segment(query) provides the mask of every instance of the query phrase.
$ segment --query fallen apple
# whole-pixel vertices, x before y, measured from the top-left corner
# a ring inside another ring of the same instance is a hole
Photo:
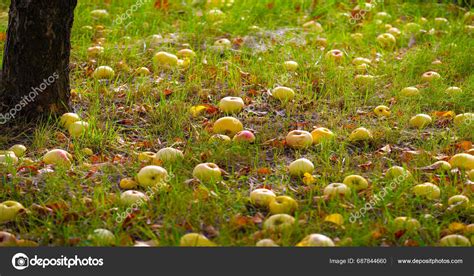
[[[392,19],[391,15],[385,12],[379,12],[375,14],[374,19],[382,20],[383,21],[388,21]]]
[[[440,74],[434,71],[429,71],[422,74],[421,80],[424,82],[432,82],[440,79],[441,78]]]
[[[98,228],[100,229],[95,229],[88,237],[88,239],[92,241],[94,245],[101,246],[110,246],[115,245],[115,243],[116,239],[114,234],[109,230],[105,229],[102,229]]]
[[[384,105],[379,105],[374,109],[374,113],[379,117],[386,117],[390,116],[391,113],[390,108]]]
[[[221,179],[221,175],[222,173],[220,169],[216,164],[212,163],[201,163],[196,166],[193,171],[193,177],[198,179],[204,182],[218,181]]]
[[[109,16],[108,10],[102,9],[91,10],[90,15],[95,19],[103,19]]]
[[[250,194],[250,200],[252,204],[258,207],[263,207],[268,208],[270,203],[274,200],[275,200],[276,196],[274,192],[268,189],[262,188],[261,188],[253,190]]]
[[[157,153],[146,151],[144,152],[140,152],[138,155],[138,160],[141,162],[150,162],[155,158],[156,154]]]
[[[73,123],[81,120],[79,116],[75,113],[66,113],[62,115],[60,119],[60,125],[66,128],[67,130],[69,126]]]
[[[132,190],[123,191],[120,197],[120,203],[124,205],[131,205],[135,203],[140,201],[145,202],[149,200],[148,196],[145,194],[139,191]]]
[[[454,195],[448,199],[448,204],[449,206],[453,206],[457,208],[467,208],[469,205],[470,201],[468,197],[464,195]]]
[[[245,105],[243,100],[239,97],[224,97],[224,98],[220,100],[219,105],[220,110],[226,113],[238,113],[243,109]]]
[[[421,28],[422,27],[418,24],[413,22],[408,22],[404,27],[404,31],[409,34],[418,34],[420,32]]]
[[[232,137],[237,133],[243,130],[243,126],[241,122],[237,119],[233,117],[223,117],[219,119],[214,123],[213,128],[214,133],[219,134],[224,134],[229,136]]]
[[[445,90],[445,94],[446,93],[450,95],[455,95],[462,94],[462,89],[458,87],[452,86],[453,87],[449,87]]]
[[[289,167],[289,171],[292,176],[301,176],[305,174],[306,173],[311,173],[314,171],[314,167],[313,163],[309,160],[305,158],[300,158],[290,163]]]
[[[196,55],[196,54],[193,50],[189,49],[181,49],[183,50],[179,50],[176,55],[180,58],[186,58],[191,59],[195,57]]]
[[[349,136],[349,141],[353,142],[364,141],[372,140],[373,138],[372,133],[367,129],[363,127],[360,127],[351,132],[351,133]]]
[[[282,102],[287,102],[291,100],[295,97],[295,93],[293,89],[286,87],[282,86],[278,86],[272,90],[272,97],[281,101]]]
[[[417,220],[413,218],[403,217],[398,217],[393,220],[393,226],[396,231],[403,230],[410,231],[414,231],[420,228],[421,226],[420,222]]]
[[[357,42],[361,42],[362,41],[364,37],[362,33],[353,33],[349,36],[351,36],[351,38]]]
[[[440,191],[439,187],[431,183],[426,182],[428,183],[419,184],[413,187],[413,191],[416,196],[425,197],[428,199],[438,199],[440,196],[441,191]]]
[[[0,231],[0,247],[17,246],[17,243],[18,241],[14,235],[8,232],[4,231]]]
[[[134,180],[130,178],[124,178],[123,180],[122,178],[119,184],[120,188],[129,190],[131,189],[135,189],[138,185],[138,183]]]
[[[401,95],[407,97],[417,96],[420,95],[420,91],[415,87],[404,87],[400,92]]]
[[[221,38],[223,39],[217,39],[219,40],[215,41],[214,46],[216,46],[223,49],[230,49],[232,45],[231,41],[225,38]]]
[[[295,225],[296,221],[294,217],[290,215],[286,214],[277,214],[270,216],[263,224],[263,229],[268,231],[277,232],[281,232],[286,231],[290,229]]]
[[[313,144],[319,144],[325,141],[331,140],[335,138],[335,134],[330,130],[328,128],[321,127],[314,129],[311,133],[311,135],[313,140]]]
[[[151,74],[150,70],[146,67],[140,67],[135,71],[136,75],[141,76],[149,76]]]
[[[437,172],[449,172],[452,168],[451,164],[449,162],[443,161],[438,161],[434,163],[429,167],[433,167]]]
[[[115,72],[114,71],[111,67],[107,66],[98,66],[100,67],[96,68],[93,74],[93,77],[96,79],[111,79],[115,76]]]
[[[261,239],[263,240],[259,240],[256,244],[257,247],[278,247],[278,243],[277,245],[272,239]]]
[[[327,60],[338,63],[342,62],[344,57],[344,53],[341,50],[335,49],[328,51],[325,56]]]
[[[286,196],[278,196],[272,200],[269,204],[270,213],[275,214],[292,214],[296,211],[298,207],[298,203],[293,198]]]
[[[18,202],[9,200],[10,201],[5,201],[1,203],[0,204],[0,223],[3,223],[11,221],[15,219],[18,214],[26,210],[23,206],[23,205]]]
[[[358,74],[354,77],[354,81],[356,85],[361,86],[366,86],[373,85],[375,82],[375,76],[368,74]]]
[[[87,49],[88,56],[92,58],[94,58],[104,53],[104,47],[100,46],[92,46]]]
[[[298,67],[298,63],[294,61],[285,61],[284,64],[285,69],[288,71],[292,71],[292,72],[296,71]]]
[[[456,126],[466,125],[466,126],[470,125],[474,123],[474,113],[471,113],[467,112],[469,113],[464,113],[456,115],[453,121]]]
[[[474,155],[473,155],[466,153],[460,153],[455,155],[450,158],[449,162],[453,168],[457,168],[466,170],[470,170],[474,169]]]
[[[323,193],[325,195],[329,197],[335,197],[340,196],[344,197],[349,195],[351,194],[351,190],[350,189],[346,184],[340,183],[331,183],[324,188]]]
[[[209,142],[216,143],[229,143],[231,142],[231,138],[229,136],[221,134],[215,134],[210,137]]]
[[[344,178],[343,183],[349,187],[357,191],[362,190],[368,188],[368,181],[363,177],[359,175],[349,175]]]
[[[313,20],[312,20],[303,24],[302,26],[305,30],[314,32],[318,33],[322,33],[324,30],[320,23],[317,22]]]
[[[397,180],[403,181],[407,179],[411,179],[412,177],[411,172],[406,169],[402,167],[398,166],[392,166],[386,171],[385,176],[386,178],[391,179],[399,179]]]
[[[174,148],[168,147],[161,149],[155,154],[154,159],[160,160],[165,163],[172,163],[183,159],[184,155],[182,151]]]
[[[13,151],[4,151],[0,153],[0,164],[14,164],[18,163],[18,158]]]
[[[219,9],[212,9],[207,12],[207,19],[212,22],[215,22],[221,20],[225,18],[225,13]]]
[[[167,182],[169,175],[168,177],[168,172],[163,168],[159,166],[154,165],[150,165],[142,168],[137,175],[137,179],[140,186],[144,187],[148,187],[158,185]]]
[[[389,33],[393,35],[395,37],[399,37],[401,35],[401,31],[398,28],[394,27],[390,27],[387,31],[387,33]]]
[[[392,48],[394,47],[396,43],[396,39],[395,36],[390,33],[384,33],[377,36],[376,40],[379,45],[384,48]]]
[[[474,181],[474,169],[471,169],[471,170],[467,172],[467,176],[470,181]]]
[[[9,148],[9,151],[12,151],[15,155],[17,157],[23,157],[27,149],[26,146],[19,144],[17,144]]]
[[[68,131],[71,137],[76,138],[81,137],[87,132],[89,128],[89,124],[87,122],[81,121],[77,121],[73,123],[68,127]]]
[[[311,133],[301,130],[293,130],[288,133],[285,139],[287,145],[293,148],[300,149],[306,148],[312,145],[313,143],[313,139]]]
[[[299,247],[334,247],[335,245],[331,238],[321,234],[311,234],[307,236],[295,246]]]
[[[469,239],[462,235],[456,234],[453,234],[445,236],[439,241],[440,246],[449,247],[470,247],[471,245],[471,241],[470,243]]]
[[[178,65],[178,57],[175,55],[167,52],[161,51],[156,53],[153,57],[153,62],[155,66],[169,69],[174,67]]]
[[[449,22],[448,19],[442,17],[438,17],[434,19],[434,24],[437,29],[444,29],[448,27],[449,26]]]
[[[253,143],[255,140],[256,139],[254,135],[251,131],[245,130],[238,132],[233,138],[232,140],[235,142],[242,143]]]
[[[217,245],[208,239],[208,238],[201,234],[197,233],[188,233],[181,237],[180,242],[180,246],[183,247],[214,247]]]
[[[67,152],[67,151],[60,149],[53,149],[45,154],[42,159],[44,163],[50,165],[65,166],[70,167],[72,164],[72,155]]]
[[[410,126],[416,128],[420,129],[424,128],[432,122],[432,118],[429,115],[425,114],[417,114],[411,118],[409,122]]]
[[[367,58],[359,57],[357,57],[352,60],[352,64],[356,66],[358,65],[367,64],[371,64],[371,60]]]

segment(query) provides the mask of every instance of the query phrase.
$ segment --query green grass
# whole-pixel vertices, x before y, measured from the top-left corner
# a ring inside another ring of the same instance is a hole
[[[133,0],[114,1],[110,4],[91,0],[78,2],[72,36],[72,85],[76,96],[71,100],[75,111],[90,124],[90,131],[82,138],[72,139],[54,118],[38,126],[34,132],[11,137],[8,130],[2,129],[0,148],[6,149],[17,142],[28,146],[27,156],[16,165],[0,165],[0,201],[16,200],[30,210],[13,221],[0,225],[0,230],[43,245],[98,245],[87,237],[97,228],[107,228],[115,234],[117,245],[133,245],[135,241],[153,240],[164,246],[178,245],[181,237],[188,232],[204,233],[216,244],[227,246],[253,246],[259,239],[272,238],[281,246],[293,246],[310,233],[326,234],[340,246],[371,246],[436,245],[442,236],[454,232],[448,228],[452,222],[473,223],[472,203],[466,208],[449,211],[447,201],[452,195],[463,194],[472,200],[472,189],[464,171],[443,174],[418,170],[444,157],[468,150],[455,147],[461,141],[474,142],[473,125],[454,126],[451,118],[433,117],[433,124],[422,130],[409,128],[409,119],[419,113],[432,114],[437,111],[452,111],[457,114],[474,111],[474,33],[465,32],[463,18],[466,10],[447,3],[440,4],[396,1],[376,2],[374,9],[357,24],[351,24],[345,15],[353,8],[351,1],[322,1],[313,8],[310,1],[264,1],[236,0],[234,5],[222,8],[226,16],[220,23],[211,23],[206,15],[209,8],[202,4],[191,5],[190,1],[171,1],[168,11],[154,9],[152,1],[147,2],[120,25],[113,25],[114,19],[137,2]],[[115,217],[126,210],[117,200],[123,190],[118,186],[121,179],[135,176],[145,164],[137,160],[137,153],[158,150],[170,146],[183,150],[185,157],[181,162],[163,165],[170,174],[169,189],[156,193],[150,202],[140,207],[126,223],[116,223]],[[208,141],[211,134],[206,127],[225,114],[219,113],[192,117],[189,111],[192,106],[203,104],[217,105],[221,97],[242,96],[248,105],[238,116],[246,128],[255,132],[256,142],[252,144],[214,144]],[[294,215],[299,223],[289,231],[278,234],[262,230],[261,222],[270,216],[267,210],[257,208],[249,202],[250,190],[263,186],[272,188],[277,195],[287,195],[296,199],[300,206]],[[337,136],[335,141],[301,150],[290,149],[280,143],[289,131],[299,128],[309,131],[320,126],[330,128]],[[351,224],[349,218],[391,182],[384,177],[384,172],[392,165],[405,166],[414,176],[414,182],[402,182],[361,219]],[[349,174],[360,174],[370,181],[370,188],[345,198],[324,199],[323,188],[330,183],[341,182]],[[158,51],[176,52],[189,46],[197,55],[188,68],[165,70],[153,66],[152,57]],[[228,173],[224,180],[214,183],[190,184],[193,168],[201,162],[213,162]],[[46,166],[40,162],[43,154],[53,148],[65,149],[75,156],[73,167],[68,170],[57,168],[51,173],[43,172]],[[299,157],[306,157],[315,164],[315,184],[307,187],[301,179],[288,176],[287,165]],[[367,73],[376,76],[375,84],[363,87],[354,82],[356,71],[351,62],[354,57],[364,57],[374,60]],[[382,49],[376,42],[376,36],[386,31],[386,23],[402,30],[394,50]],[[433,182],[441,188],[441,198],[432,200],[414,196],[411,190],[416,183]],[[266,93],[277,85],[289,86],[296,91],[296,98],[284,106]],[[402,216],[417,218],[422,225],[418,231],[401,233],[393,227],[393,219]],[[361,126],[371,129],[375,140],[365,144],[351,144],[347,138],[353,129]],[[89,74],[99,65],[108,65],[115,69],[116,77],[106,83],[98,82]],[[246,42],[222,53],[211,50],[210,46],[219,38]],[[409,48],[410,36],[404,33],[404,24],[417,21],[426,32],[415,35],[415,44]],[[341,49],[346,55],[339,67],[323,58],[329,49]],[[104,37],[104,54],[94,60],[88,57],[87,48],[96,44],[99,37]],[[301,25],[314,18],[323,25],[324,32],[320,34],[304,31]],[[428,70],[437,71],[443,77],[435,84],[423,84],[419,77]],[[444,33],[431,34],[435,17],[446,17],[450,22]],[[391,116],[381,120],[372,113],[378,104],[391,107]],[[406,86],[419,86],[421,96],[406,98],[398,92]],[[344,218],[344,225],[338,226],[324,221],[325,215],[340,213]],[[170,40],[154,48],[148,46],[152,34],[159,34]],[[89,13],[95,9],[107,9],[111,16],[102,20],[94,20]],[[152,71],[151,77],[138,78],[132,71],[144,65]],[[300,66],[296,72],[287,72],[283,67],[283,61],[296,60]],[[383,24],[377,23],[374,14],[384,10],[392,16]],[[463,93],[449,96],[443,91],[450,86],[462,87]],[[206,198],[196,197],[196,190],[205,188],[213,194]],[[52,207],[53,213],[43,215],[35,205]],[[8,18],[0,15],[0,30],[6,32]],[[237,216],[248,217],[247,223],[238,227],[235,222]],[[363,33],[363,39],[356,43],[350,34]],[[327,38],[327,47],[321,48],[318,37]],[[94,157],[84,155],[83,148],[93,149]],[[252,39],[263,48],[247,47]],[[261,168],[270,168],[270,174],[258,173]],[[131,70],[121,69],[120,64],[126,63]],[[390,144],[391,152],[379,151]],[[7,6],[0,3],[0,11],[7,11]],[[97,31],[97,24],[105,27],[103,32]],[[443,64],[431,64],[438,58]],[[460,232],[472,239],[472,233]]]

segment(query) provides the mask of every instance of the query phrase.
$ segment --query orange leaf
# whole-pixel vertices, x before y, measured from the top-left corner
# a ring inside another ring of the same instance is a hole
[[[0,34],[0,41],[6,41],[6,37],[7,39],[6,33],[2,32]]]
[[[455,116],[455,113],[452,111],[436,111],[432,113],[434,114],[433,115],[437,117],[447,117],[451,118]]]
[[[469,141],[464,140],[464,141],[459,142],[455,145],[457,149],[461,149],[466,151],[472,148],[472,143],[473,142]]]
[[[156,0],[154,6],[157,9],[161,9],[166,10],[170,7],[169,6],[168,0]]]
[[[269,168],[263,167],[265,168],[259,168],[257,171],[258,174],[263,174],[263,175],[267,174],[271,174],[271,170]]]

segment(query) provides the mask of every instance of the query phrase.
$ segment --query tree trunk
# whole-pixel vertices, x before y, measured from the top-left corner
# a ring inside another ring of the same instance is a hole
[[[4,53],[0,94],[0,124],[4,124],[16,118],[35,119],[44,115],[63,113],[69,109],[69,97],[70,93],[69,78],[70,35],[74,17],[74,10],[77,4],[77,0],[11,0],[6,44]]]

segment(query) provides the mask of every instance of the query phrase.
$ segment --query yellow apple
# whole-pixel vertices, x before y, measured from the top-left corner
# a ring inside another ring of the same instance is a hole
[[[284,66],[286,70],[291,71],[296,71],[298,67],[298,63],[294,61],[286,61],[285,63],[284,61]]]
[[[440,196],[441,191],[440,191],[439,187],[431,183],[426,182],[428,183],[420,184],[419,184],[413,187],[413,191],[416,196],[425,197],[428,199],[438,199]]]
[[[371,60],[367,58],[359,57],[357,57],[352,60],[352,64],[356,66],[358,65],[365,64],[371,64]]]
[[[167,52],[161,51],[156,53],[153,57],[153,62],[155,66],[165,68],[172,68],[177,66],[178,64],[178,57],[175,55]]]
[[[301,130],[293,130],[288,133],[285,139],[286,139],[286,144],[291,147],[293,148],[300,149],[306,148],[312,145],[313,143],[313,139],[311,133]]]
[[[73,123],[68,127],[68,131],[71,137],[75,138],[83,136],[87,131],[89,127],[89,125],[87,122],[81,121],[77,121]]]
[[[261,239],[263,240],[259,240],[256,244],[257,247],[278,247],[278,243],[277,245],[272,239]]]
[[[362,74],[367,73],[368,69],[369,69],[369,65],[365,63],[358,65],[355,67],[355,71],[358,73]]]
[[[0,164],[15,164],[18,162],[18,158],[13,151],[2,151],[4,152],[0,152]]]
[[[374,113],[379,117],[386,117],[390,116],[391,112],[390,113],[390,108],[384,105],[379,105],[374,109]]]
[[[290,215],[286,214],[277,214],[270,216],[263,224],[263,229],[268,231],[277,232],[282,232],[292,228],[295,224],[296,222],[295,218]]]
[[[150,70],[146,67],[140,67],[136,70],[136,74],[140,76],[149,76],[151,74]]]
[[[443,161],[437,161],[430,166],[433,167],[434,167],[436,171],[441,172],[446,172],[451,170],[452,168],[451,164],[449,162]]]
[[[43,161],[45,164],[52,165],[65,166],[70,167],[72,163],[72,155],[67,152],[67,151],[60,149],[53,149],[45,154],[43,157]]]
[[[315,129],[311,132],[311,133],[313,140],[313,144],[319,144],[324,141],[330,140],[335,138],[335,134],[330,130],[328,128],[320,127]]]
[[[468,11],[464,14],[463,19],[463,21],[467,23],[474,23],[474,12]]]
[[[212,22],[218,21],[224,19],[225,17],[225,13],[219,9],[212,9],[207,12],[207,19]]]
[[[412,177],[411,172],[406,169],[402,167],[398,166],[392,166],[386,171],[385,176],[386,178],[391,179],[400,179],[401,177],[404,178],[400,180],[408,179],[411,179]]]
[[[184,155],[182,151],[174,148],[168,147],[166,148],[160,149],[156,154],[154,158],[160,160],[165,163],[171,163],[175,162],[184,158]]]
[[[221,175],[222,173],[220,169],[216,164],[212,163],[201,163],[196,166],[193,171],[193,177],[198,179],[204,182],[214,181],[218,181],[221,179]]]
[[[469,113],[469,112],[467,113],[459,114],[455,117],[453,121],[456,126],[467,125],[473,124],[474,122],[474,113]]]
[[[93,74],[93,77],[96,79],[111,79],[115,76],[115,72],[114,71],[111,67],[107,66],[98,66],[100,67],[96,68]]]
[[[214,46],[216,46],[223,49],[230,49],[232,45],[231,41],[225,38],[221,38],[223,39],[217,39],[219,40],[215,41]]]
[[[93,58],[98,56],[104,53],[104,47],[100,46],[92,46],[87,49],[88,55],[89,57]]]
[[[231,138],[229,136],[221,134],[215,134],[210,137],[209,142],[216,143],[229,143],[231,142]]]
[[[462,89],[458,87],[452,86],[454,87],[449,87],[444,91],[448,94],[453,95],[460,94],[462,93]]]
[[[88,239],[92,241],[94,245],[101,246],[111,246],[115,244],[116,239],[114,234],[110,231],[106,229],[95,229],[92,234],[88,235]]]
[[[21,212],[25,211],[26,210],[23,206],[23,205],[18,202],[14,201],[5,201],[1,203],[0,204],[0,223],[2,223],[14,220],[17,215]]]
[[[367,74],[359,74],[355,76],[354,79],[355,84],[359,86],[366,86],[374,84],[375,80],[375,76]]]
[[[363,177],[359,175],[350,175],[346,177],[345,177],[343,181],[344,184],[351,188],[352,188],[357,191],[362,190],[368,188],[368,181]]]
[[[305,30],[314,32],[319,33],[320,33],[324,31],[323,28],[320,23],[317,22],[313,20],[312,20],[303,24],[303,26],[302,26]]]
[[[169,176],[168,177],[168,172],[163,168],[159,166],[153,165],[149,165],[151,166],[146,166],[141,169],[137,175],[137,179],[140,186],[145,187],[155,186],[156,185],[161,184],[167,181]]]
[[[351,194],[351,191],[347,185],[342,183],[331,183],[324,188],[323,194],[329,197],[343,196],[343,197],[347,196]]]
[[[269,205],[270,213],[275,214],[292,214],[296,211],[298,207],[298,203],[293,198],[286,196],[278,196],[273,200],[271,201]]]
[[[286,87],[282,86],[278,86],[272,90],[272,97],[273,97],[281,101],[282,102],[287,102],[291,100],[295,97],[295,93],[293,89]]]
[[[457,195],[450,197],[448,200],[448,205],[453,206],[455,206],[461,208],[467,208],[469,205],[470,201],[468,197],[464,195]]]
[[[365,141],[373,139],[372,133],[367,129],[363,127],[360,127],[351,132],[351,133],[349,136],[349,141],[354,142],[361,141]]]
[[[150,48],[154,48],[162,44],[164,41],[162,36],[158,34],[155,34],[151,36],[149,46],[150,44]]]
[[[441,78],[440,74],[434,71],[429,71],[422,74],[421,80],[424,82],[432,82]]]
[[[390,33],[384,33],[377,36],[376,40],[379,45],[384,48],[392,48],[394,47],[396,43],[396,39],[395,36]]]
[[[120,198],[120,203],[124,205],[131,205],[139,201],[145,202],[149,199],[147,195],[139,191],[132,190],[129,190],[122,192]]]
[[[421,28],[422,27],[418,24],[413,22],[408,22],[404,27],[404,31],[409,34],[416,34],[420,32]]]
[[[311,234],[307,236],[295,246],[299,247],[334,247],[335,245],[331,238],[321,234]]]
[[[474,169],[470,169],[472,170],[468,171],[467,176],[470,181],[474,181]]]
[[[4,231],[0,231],[0,247],[15,246],[17,246],[17,243],[18,241],[14,235],[8,232]]]
[[[238,113],[243,109],[245,105],[243,100],[239,97],[225,97],[220,100],[219,105],[220,110],[226,113]]]
[[[134,180],[130,178],[124,178],[123,180],[122,178],[119,184],[120,188],[129,190],[130,189],[135,189],[138,185],[138,183]]]
[[[457,234],[453,234],[445,236],[439,241],[440,246],[449,247],[469,247],[471,246],[471,242],[464,236]]]
[[[203,235],[198,233],[188,233],[181,237],[180,242],[180,246],[183,247],[214,247],[217,245],[216,244]]]
[[[109,15],[108,11],[104,9],[96,9],[91,11],[90,14],[94,19],[102,19],[108,17]]]
[[[232,140],[235,142],[244,143],[253,143],[255,140],[256,139],[254,135],[251,131],[245,130],[238,132],[233,138]]]
[[[150,162],[155,158],[156,154],[157,153],[146,151],[144,152],[140,152],[138,155],[138,160],[141,162]]]
[[[327,60],[338,63],[342,62],[344,57],[344,53],[341,50],[335,49],[328,51],[325,56]]]
[[[180,58],[186,58],[191,59],[195,57],[196,55],[196,54],[193,50],[189,49],[181,49],[183,50],[179,50],[176,55]]]
[[[379,12],[375,14],[374,19],[376,19],[384,21],[389,21],[391,19],[391,15],[385,12]]]
[[[243,126],[241,122],[237,119],[233,117],[223,117],[219,119],[214,123],[213,128],[214,133],[219,134],[224,134],[229,136],[232,137],[237,133],[243,130]]]
[[[421,225],[418,220],[414,219],[415,218],[402,217],[398,217],[393,220],[393,224],[394,228],[398,231],[399,230],[414,231],[420,228],[422,226]]]
[[[407,97],[416,96],[420,94],[420,91],[415,87],[404,87],[400,92],[401,95]]]
[[[25,153],[27,149],[26,146],[19,144],[17,144],[9,148],[9,151],[11,151],[16,155],[14,156],[20,157],[24,156]]]
[[[461,153],[455,155],[450,158],[449,162],[453,168],[457,168],[466,170],[470,170],[474,169],[474,155],[469,154],[465,153]]]
[[[389,33],[393,35],[395,37],[399,37],[401,35],[401,31],[398,28],[394,27],[390,27],[387,31],[387,33]]]
[[[411,118],[409,122],[410,126],[416,128],[421,129],[425,127],[430,124],[431,124],[432,120],[432,119],[429,115],[425,114],[417,114]]]
[[[300,158],[290,163],[289,168],[290,174],[294,176],[301,176],[305,174],[306,173],[311,173],[314,171],[314,167],[313,163],[309,160],[305,158]]]
[[[364,36],[363,35],[362,33],[353,33],[349,36],[351,36],[351,38],[357,42],[361,42],[362,41]]]
[[[183,68],[187,68],[190,64],[190,60],[189,58],[186,58],[182,59],[178,59],[178,64],[177,62],[178,67]]]
[[[275,200],[276,196],[274,192],[268,189],[262,188],[261,188],[253,190],[250,194],[250,199],[251,203],[259,207],[263,207],[267,208],[272,201]]]
[[[66,113],[62,115],[60,119],[60,125],[66,128],[66,129],[73,123],[81,120],[79,116],[75,113]]]

